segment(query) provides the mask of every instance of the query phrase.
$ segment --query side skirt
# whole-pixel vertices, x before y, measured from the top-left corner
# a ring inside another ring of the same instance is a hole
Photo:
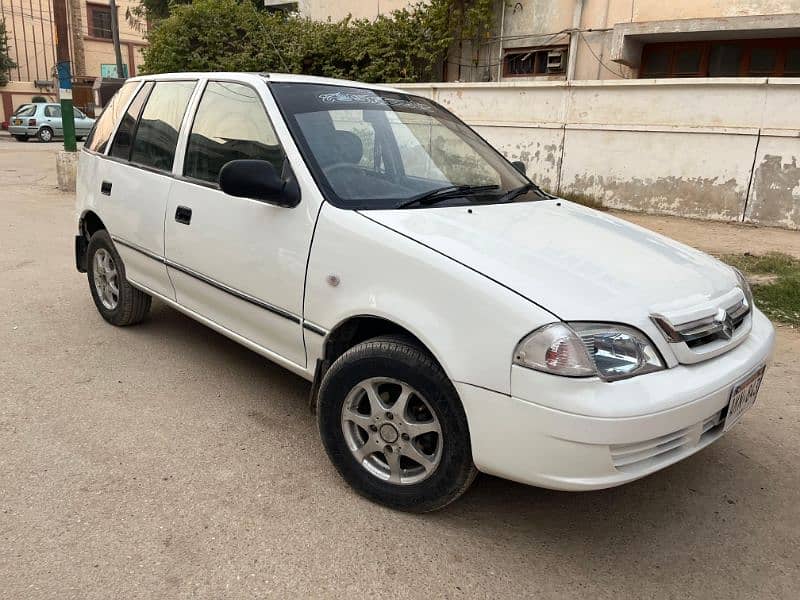
[[[242,345],[299,376],[309,381],[313,381],[314,373],[306,368],[283,357],[263,347],[186,307],[132,280],[127,279],[131,285],[156,298],[193,319]]]

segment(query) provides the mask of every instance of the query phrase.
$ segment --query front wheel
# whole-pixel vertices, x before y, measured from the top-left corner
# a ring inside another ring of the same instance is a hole
[[[477,474],[472,458],[470,440],[466,417],[454,387],[434,359],[409,339],[393,337],[380,337],[358,344],[336,360],[325,375],[320,388],[317,405],[319,430],[327,453],[341,475],[358,492],[369,499],[396,509],[414,512],[426,512],[439,509],[454,501],[467,490]]]
[[[87,251],[87,273],[91,295],[98,310],[103,318],[113,325],[124,326],[135,324],[143,320],[149,311],[151,303],[151,296],[133,287],[126,279],[124,265],[106,230],[99,230],[91,237]]]

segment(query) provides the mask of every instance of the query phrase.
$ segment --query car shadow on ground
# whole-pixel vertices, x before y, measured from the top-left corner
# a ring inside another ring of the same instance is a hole
[[[398,519],[422,520],[449,530],[459,528],[484,535],[488,543],[549,544],[558,542],[558,552],[601,553],[608,559],[616,557],[630,561],[631,551],[641,550],[643,563],[654,566],[647,554],[661,548],[665,552],[689,552],[703,544],[702,552],[714,551],[706,542],[725,539],[729,543],[748,543],[747,527],[738,522],[737,503],[745,502],[763,514],[777,509],[775,497],[767,490],[776,483],[738,450],[736,436],[728,435],[703,451],[671,467],[625,486],[592,492],[561,492],[532,487],[482,474],[463,498],[439,512],[425,515],[396,514]],[[241,410],[236,401],[260,407],[249,413],[266,433],[276,425],[271,415],[290,410],[305,434],[297,443],[308,444],[307,450],[324,458],[316,431],[316,421],[307,406],[310,383],[163,304],[155,302],[150,316],[142,325],[126,330],[153,339],[151,343],[167,343],[187,361],[205,361],[239,383],[246,378],[253,397],[242,400],[231,399],[231,411]],[[336,494],[347,493],[346,485],[329,465],[330,486],[340,486]],[[348,501],[365,502],[365,512],[374,507],[353,493]],[[268,403],[259,391],[269,387],[274,395]]]

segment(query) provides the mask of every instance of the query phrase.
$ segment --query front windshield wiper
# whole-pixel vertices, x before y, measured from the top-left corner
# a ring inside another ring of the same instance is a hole
[[[519,187],[512,189],[498,200],[499,203],[511,202],[512,201],[519,196],[530,191],[535,191],[542,195],[545,198],[549,197],[544,191],[535,184],[531,182],[529,182]]]
[[[429,191],[414,197],[399,204],[394,208],[406,208],[415,205],[429,206],[450,198],[461,196],[466,196],[488,191],[498,190],[499,186],[494,184],[477,186],[469,185],[454,185],[446,186]]]

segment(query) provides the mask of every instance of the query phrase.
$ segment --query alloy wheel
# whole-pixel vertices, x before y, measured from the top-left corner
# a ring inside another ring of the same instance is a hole
[[[100,300],[104,307],[110,310],[114,310],[117,306],[119,302],[119,274],[113,258],[107,250],[103,248],[99,248],[94,254],[93,263],[93,278],[96,291]]]
[[[393,484],[408,485],[419,483],[432,475],[439,465],[442,452],[442,428],[439,420],[428,402],[416,389],[401,381],[389,378],[369,378],[355,385],[345,398],[341,413],[341,424],[346,443],[356,461],[373,476]]]

